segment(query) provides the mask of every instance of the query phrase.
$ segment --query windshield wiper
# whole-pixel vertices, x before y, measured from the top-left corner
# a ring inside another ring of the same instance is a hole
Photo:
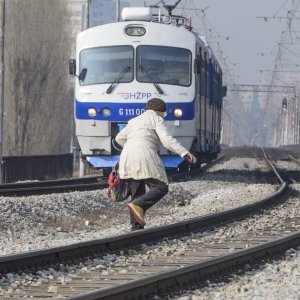
[[[125,66],[122,71],[121,71],[117,77],[111,84],[106,91],[107,94],[110,94],[115,86],[116,85],[121,82],[119,81],[131,70],[131,66]]]
[[[163,93],[162,89],[159,86],[151,77],[147,71],[146,71],[142,65],[140,65],[140,71],[143,72],[146,76],[149,82],[151,82],[155,87],[160,95],[164,94]]]

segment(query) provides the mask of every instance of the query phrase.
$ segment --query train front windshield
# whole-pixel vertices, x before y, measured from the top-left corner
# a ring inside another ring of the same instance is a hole
[[[111,83],[116,80],[119,82],[131,82],[133,79],[133,75],[134,65],[133,67],[134,48],[131,46],[111,46],[109,47],[102,47],[82,50],[80,54],[80,73],[83,69],[87,70],[86,76],[81,84],[86,85],[107,83]]]
[[[137,49],[137,81],[142,82],[152,82],[164,84],[171,84],[183,86],[189,86],[191,83],[191,52],[186,49],[170,47],[160,46],[139,46]]]
[[[182,86],[189,86],[191,83],[191,75],[192,63],[191,52],[186,49],[172,47],[158,46],[138,46],[136,52],[136,81],[150,83],[170,84]],[[83,85],[102,84],[116,82],[128,83],[134,80],[134,48],[131,46],[110,46],[87,49],[80,51],[80,72],[86,68],[86,77],[79,83]]]

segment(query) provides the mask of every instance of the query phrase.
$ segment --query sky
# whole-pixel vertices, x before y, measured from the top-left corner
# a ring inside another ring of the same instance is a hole
[[[182,0],[174,13],[179,14],[183,13],[192,16],[192,25],[196,31],[203,31],[203,24],[202,20],[205,20],[208,29],[211,29],[212,35],[211,39],[213,48],[216,47],[218,41],[223,56],[234,82],[240,84],[263,84],[270,81],[274,66],[275,58],[282,31],[286,28],[286,20],[270,19],[266,21],[262,18],[257,17],[286,16],[288,6],[290,6],[291,0],[253,0],[249,1],[245,0]],[[132,6],[141,6],[155,4],[160,0],[150,0],[146,1],[138,0],[126,0]],[[164,0],[168,4],[173,4],[177,0]],[[195,8],[199,10],[191,10]]]

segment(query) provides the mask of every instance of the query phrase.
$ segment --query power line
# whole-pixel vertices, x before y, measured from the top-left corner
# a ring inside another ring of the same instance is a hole
[[[287,67],[286,62],[286,54],[292,54],[298,57],[296,53],[288,48],[292,47],[296,47],[300,44],[294,42],[299,40],[299,39],[293,26],[293,22],[300,20],[300,16],[297,16],[298,8],[300,0],[285,1],[283,5],[277,10],[276,14],[284,8],[288,14],[284,17],[280,16],[280,17],[274,15],[273,17],[257,17],[262,18],[266,21],[271,20],[286,20],[285,29],[281,32],[280,41],[278,44],[277,52],[274,61],[274,65],[273,70],[257,70],[263,72],[272,72],[272,76],[270,82],[270,86],[272,87],[276,85],[275,82],[280,82],[285,84],[287,79],[290,79],[291,75],[300,73],[299,71],[291,70],[284,70],[285,67]],[[267,95],[266,103],[265,107],[261,121],[265,122],[270,124],[273,120],[274,113],[273,106],[268,104],[273,100],[273,94],[271,91]],[[290,73],[289,77],[279,76],[281,74],[286,74]],[[290,7],[287,9],[285,9],[285,5],[290,2]],[[296,94],[296,87],[295,89],[295,96]]]
[[[269,20],[285,20],[287,19],[291,20],[289,19],[296,20],[300,20],[300,16],[299,18],[297,17],[276,17],[272,16],[274,17],[268,17],[258,16],[255,18],[263,19],[267,22]]]
[[[300,76],[300,71],[298,70],[278,70],[277,68],[276,73],[299,73]],[[259,72],[274,72],[274,70],[269,70],[266,69],[262,70],[256,70]]]
[[[283,93],[281,94],[295,93],[295,86],[283,85],[262,85],[238,84],[234,84],[236,85],[232,85],[228,86],[228,91],[246,92],[250,92],[269,93]]]

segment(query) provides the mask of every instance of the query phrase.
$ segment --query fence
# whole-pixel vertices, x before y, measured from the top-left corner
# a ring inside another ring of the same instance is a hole
[[[66,154],[55,155],[39,156],[13,156],[3,157],[3,183],[8,183],[20,181],[31,180],[49,180],[63,178],[71,178],[73,175],[73,153],[68,153]]]

